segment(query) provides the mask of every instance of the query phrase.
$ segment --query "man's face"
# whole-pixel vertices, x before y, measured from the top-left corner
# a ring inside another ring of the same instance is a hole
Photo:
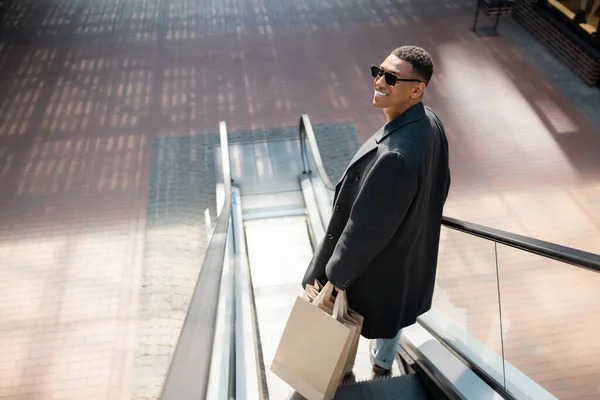
[[[420,97],[425,84],[417,82],[397,81],[393,87],[387,83],[384,75],[374,78],[374,94],[372,103],[374,107],[382,109],[391,108],[402,108],[407,104]],[[380,66],[383,71],[393,73],[397,78],[406,79],[419,79],[413,72],[413,66],[408,62],[404,61],[393,55],[389,55]]]

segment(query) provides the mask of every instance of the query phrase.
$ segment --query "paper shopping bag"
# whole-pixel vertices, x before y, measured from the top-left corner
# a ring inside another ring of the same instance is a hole
[[[320,302],[316,305],[320,308],[331,313],[334,307],[335,298],[333,295],[333,289],[334,287],[330,285],[328,288],[327,296],[324,296]],[[311,302],[313,302],[324,287],[316,280],[315,281],[314,285],[307,285],[303,294],[303,298]]]
[[[353,341],[349,355],[346,364],[344,368],[345,371],[352,369],[355,363],[356,357],[361,335],[364,317],[358,314],[359,313],[354,312],[349,309],[349,321],[352,321],[352,325],[355,329],[354,334]]]
[[[352,369],[354,365],[360,340],[364,318],[359,314],[348,307],[344,314],[344,323],[355,329],[353,331],[353,342],[347,362],[344,368],[345,371]],[[307,285],[305,289],[304,298],[310,301],[313,301],[319,293],[323,287],[316,279],[314,285]],[[332,295],[321,303],[320,308],[324,309],[331,314],[333,310],[333,306],[335,299]]]
[[[328,283],[312,302],[301,297],[297,297],[280,340],[274,359],[271,365],[271,371],[287,383],[308,400],[328,400],[332,399],[341,380],[353,342],[355,331],[343,321],[343,314],[347,307],[345,295],[339,296],[335,300],[333,309],[330,314],[324,308],[323,301],[330,299],[334,286]]]

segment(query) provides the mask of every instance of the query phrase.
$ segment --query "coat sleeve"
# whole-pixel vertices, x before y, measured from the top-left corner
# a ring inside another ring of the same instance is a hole
[[[390,240],[401,224],[413,201],[418,186],[416,173],[403,156],[397,152],[388,152],[378,159],[367,175],[354,203],[347,223],[326,266],[327,279],[338,288],[344,291],[359,276],[364,272],[367,267]]]

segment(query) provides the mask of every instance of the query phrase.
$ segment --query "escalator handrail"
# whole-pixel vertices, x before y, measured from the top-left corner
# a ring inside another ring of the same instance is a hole
[[[330,180],[323,163],[310,119],[307,114],[303,114],[300,118],[300,126],[299,130],[301,149],[301,155],[303,163],[303,173],[312,173],[308,160],[307,150],[310,148],[310,150],[314,158],[318,174],[326,188],[331,191],[335,191],[335,187]]]
[[[600,255],[544,241],[472,223],[444,216],[441,224],[449,228],[501,244],[565,263],[597,272],[600,272]]]
[[[166,377],[162,392],[161,399],[176,400],[187,398],[205,399],[207,394],[216,325],[219,294],[224,263],[231,210],[231,180],[226,123],[221,122],[220,127],[221,155],[223,175],[224,202],[220,212],[202,264],[176,348]]]
[[[512,233],[444,216],[442,220],[442,225],[448,228],[531,253],[595,272],[600,272],[600,255]],[[335,187],[331,182],[324,167],[312,125],[308,116],[304,113],[300,119],[300,142],[304,173],[313,173],[310,167],[308,159],[308,151],[312,153],[315,163],[316,172],[328,190],[334,191]]]

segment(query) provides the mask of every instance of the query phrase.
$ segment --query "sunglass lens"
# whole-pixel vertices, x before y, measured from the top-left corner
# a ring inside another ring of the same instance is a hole
[[[397,80],[396,76],[388,72],[385,72],[380,68],[376,66],[372,66],[371,68],[371,72],[373,77],[376,78],[382,75],[386,76],[385,77],[385,80],[388,85],[393,86],[396,84]]]
[[[379,76],[381,72],[381,69],[375,66],[371,66],[371,72],[373,77],[375,78]]]
[[[385,79],[387,84],[391,86],[394,86],[396,83],[397,78],[393,74],[386,72],[385,75]]]

